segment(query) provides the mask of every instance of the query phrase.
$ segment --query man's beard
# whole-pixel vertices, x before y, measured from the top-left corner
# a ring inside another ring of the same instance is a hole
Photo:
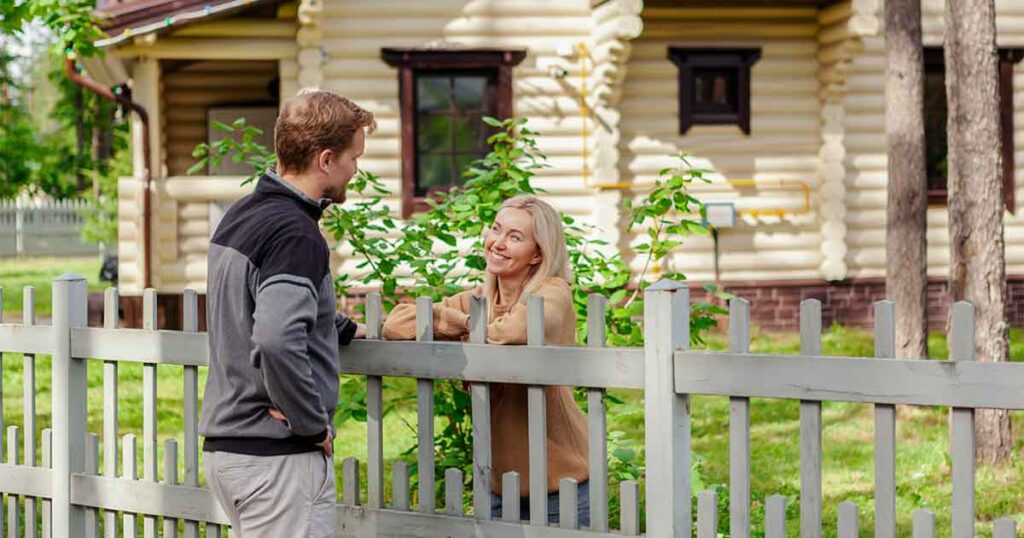
[[[346,191],[345,186],[339,189],[334,187],[326,187],[323,193],[323,198],[327,198],[331,200],[334,204],[341,204],[345,202],[346,198]]]

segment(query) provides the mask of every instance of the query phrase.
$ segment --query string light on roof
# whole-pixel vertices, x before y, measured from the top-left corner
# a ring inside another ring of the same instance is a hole
[[[102,48],[120,43],[134,36],[146,34],[151,32],[170,27],[180,22],[204,18],[210,15],[227,11],[254,3],[256,0],[234,0],[218,4],[205,4],[202,8],[193,11],[180,13],[166,17],[162,20],[137,27],[126,27],[120,35],[97,41],[95,45]]]

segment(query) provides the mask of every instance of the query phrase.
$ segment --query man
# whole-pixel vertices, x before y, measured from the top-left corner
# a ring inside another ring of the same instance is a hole
[[[325,537],[334,535],[333,415],[338,399],[338,347],[365,332],[362,326],[337,313],[329,260],[329,250],[317,223],[328,204],[344,202],[346,186],[357,170],[357,160],[364,151],[366,133],[376,128],[372,115],[343,97],[327,91],[305,91],[285,104],[275,125],[274,140],[279,172],[267,172],[258,182],[254,192],[234,204],[222,219],[211,241],[208,266],[207,308],[210,343],[210,368],[204,395],[200,433],[205,436],[204,465],[207,481],[238,535],[244,538]]]

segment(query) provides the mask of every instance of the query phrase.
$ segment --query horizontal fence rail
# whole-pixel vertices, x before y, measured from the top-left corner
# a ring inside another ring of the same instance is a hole
[[[801,304],[801,355],[750,354],[750,304],[739,298],[729,304],[728,352],[689,351],[689,295],[684,285],[665,280],[645,290],[645,348],[605,348],[604,323],[608,300],[597,295],[588,298],[586,347],[548,345],[542,297],[528,297],[526,346],[488,345],[488,307],[482,297],[471,300],[467,342],[433,341],[433,303],[424,297],[417,300],[416,341],[381,341],[384,312],[380,296],[370,293],[366,305],[367,339],[342,349],[339,363],[343,374],[366,377],[366,462],[343,459],[337,515],[339,536],[391,536],[600,537],[641,535],[714,538],[725,516],[732,537],[751,536],[751,451],[750,434],[751,398],[774,398],[800,401],[800,534],[804,537],[822,534],[822,402],[855,402],[875,405],[875,536],[896,536],[895,405],[945,406],[951,409],[952,536],[966,538],[975,534],[974,409],[1024,409],[1024,364],[974,362],[973,308],[966,302],[953,305],[950,340],[951,360],[895,360],[894,304],[875,303],[875,354],[871,359],[821,356],[821,308],[813,299]],[[119,297],[115,289],[106,291],[103,327],[85,327],[86,289],[83,279],[67,274],[54,282],[53,325],[36,325],[33,289],[26,288],[22,323],[0,317],[0,352],[22,354],[22,427],[3,424],[0,406],[0,492],[7,496],[0,512],[0,535],[11,536],[103,536],[221,536],[229,522],[202,480],[198,423],[200,370],[210,362],[207,334],[198,332],[197,294],[185,291],[182,331],[156,330],[156,293],[143,293],[143,330],[117,327]],[[558,387],[580,387],[586,399],[590,520],[587,526],[575,517],[580,484],[568,477],[548,477],[548,391]],[[691,492],[691,395],[729,396],[729,496],[722,500],[714,490]],[[645,393],[646,499],[636,481],[610,481],[605,396],[608,389],[642,389]],[[492,387],[502,383],[526,385],[528,468],[494,477]],[[434,441],[436,382],[456,381],[467,391],[472,423],[471,468],[441,468]],[[385,378],[416,379],[415,464],[398,460],[389,467],[391,496],[385,496]],[[181,373],[183,429],[172,439],[159,439],[157,373],[170,368]],[[141,431],[121,436],[119,365],[141,363]],[[102,369],[102,431],[95,435],[85,430],[87,368]],[[41,424],[37,415],[36,359],[41,355],[52,356],[51,424]],[[786,498],[774,494],[765,499],[763,533],[770,538],[785,536]],[[835,525],[839,536],[858,536],[861,506],[843,501]],[[913,513],[913,536],[935,536],[935,514],[922,509]],[[1003,518],[992,524],[995,538],[1016,536],[1014,520]],[[609,500],[612,484],[618,501],[617,528],[612,528]],[[503,501],[500,513],[491,514],[492,491]],[[548,522],[548,506],[558,506],[558,522]],[[531,510],[524,522],[521,501]]]

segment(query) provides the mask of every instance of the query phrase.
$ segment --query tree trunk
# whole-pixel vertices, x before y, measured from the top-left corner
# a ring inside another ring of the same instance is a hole
[[[1002,171],[1002,146],[999,110],[998,58],[995,37],[994,0],[955,0],[947,3],[945,20],[946,34],[945,58],[948,107],[948,160],[950,259],[950,293],[954,301],[965,300],[974,304],[976,311],[976,359],[983,361],[1006,361],[1008,357],[1008,327],[1005,317],[1006,288],[1003,227],[1004,209]],[[1002,410],[978,410],[976,419],[978,459],[987,463],[1007,462],[1013,446],[1009,413]]]
[[[84,167],[86,160],[85,150],[86,129],[85,124],[84,97],[83,88],[77,85],[74,90],[75,112],[76,157],[75,159],[76,191],[80,193],[85,190],[87,183],[87,179],[84,173]]]
[[[886,93],[886,127],[888,158],[887,220],[886,233],[886,297],[895,303],[897,358],[922,358],[927,356],[927,278],[926,231],[927,190],[923,109],[924,78],[920,0],[885,1],[885,17],[887,60]]]

